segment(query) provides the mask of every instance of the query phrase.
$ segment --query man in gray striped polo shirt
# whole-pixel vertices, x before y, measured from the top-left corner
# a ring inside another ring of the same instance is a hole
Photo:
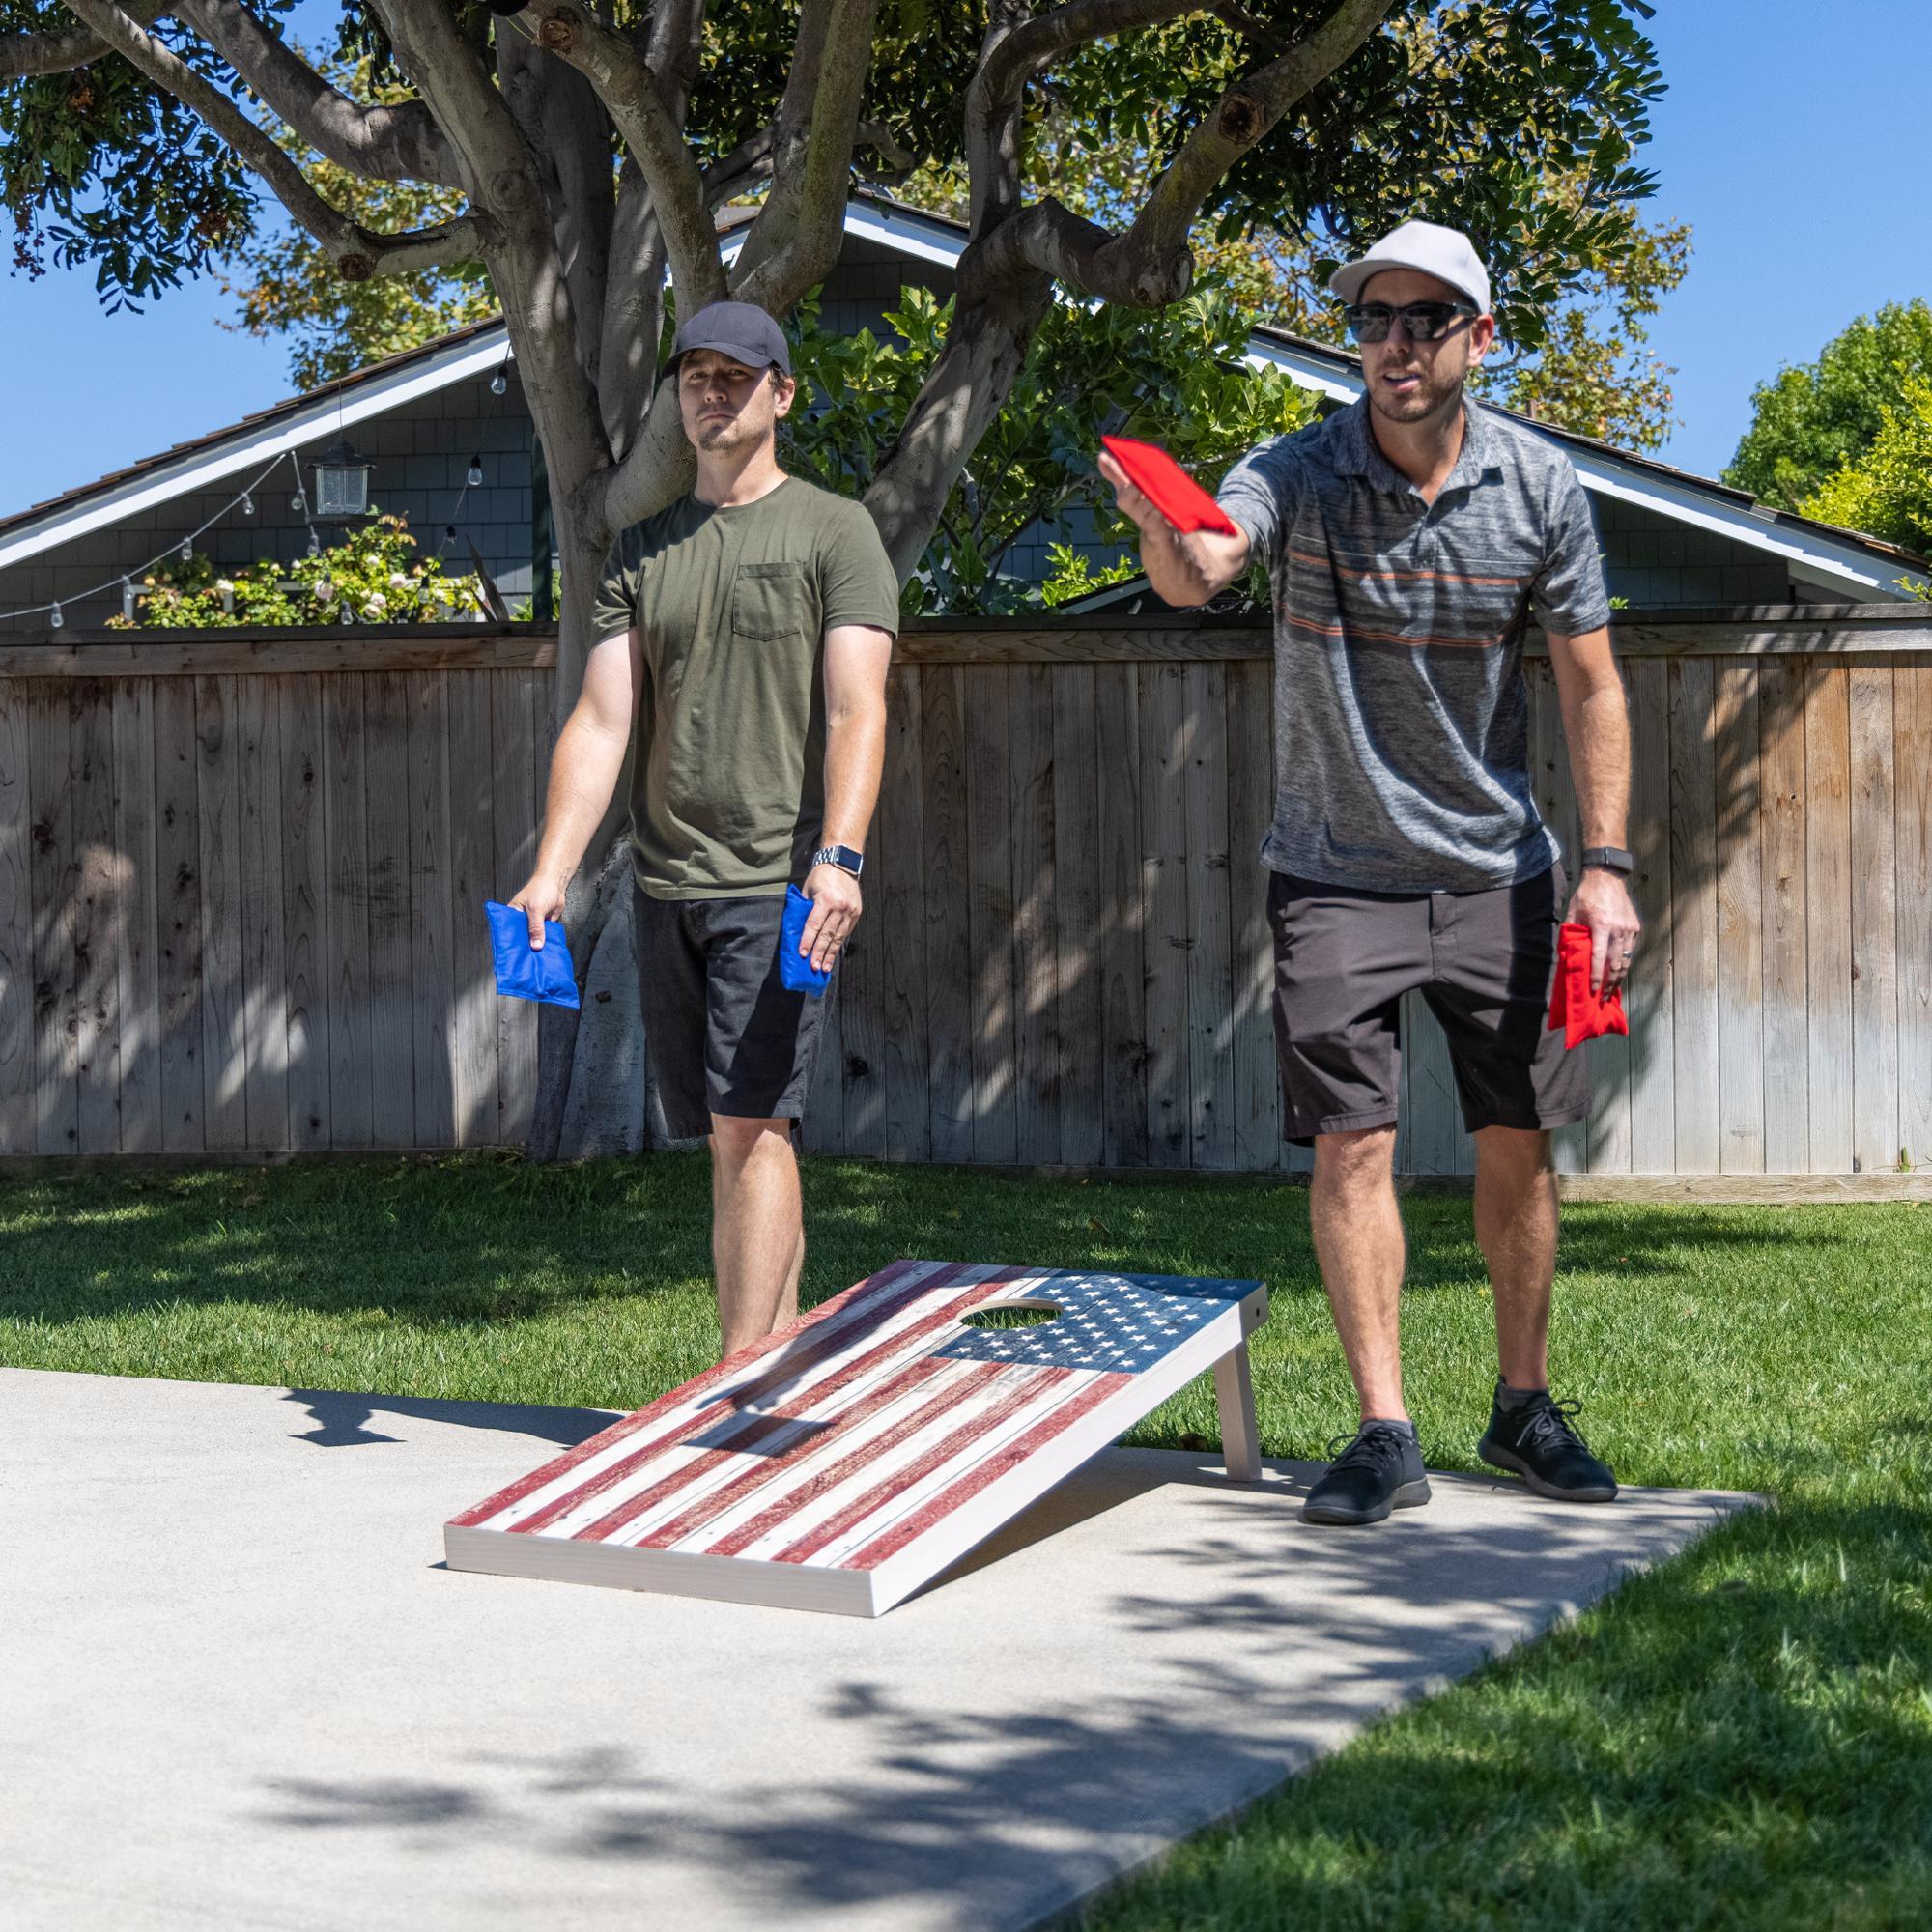
[[[1487,272],[1465,236],[1410,221],[1332,277],[1362,353],[1365,396],[1318,425],[1261,445],[1229,472],[1219,499],[1239,533],[1179,532],[1107,456],[1100,467],[1142,533],[1142,558],[1154,590],[1173,606],[1203,605],[1258,561],[1269,571],[1275,612],[1275,812],[1264,845],[1276,960],[1274,1014],[1288,1136],[1316,1151],[1310,1212],[1319,1263],[1360,1406],[1360,1429],[1306,1498],[1308,1520],[1363,1524],[1429,1500],[1429,1489],[1402,1387],[1398,1313],[1406,1252],[1392,1178],[1403,993],[1419,989],[1448,1035],[1463,1118],[1476,1142],[1475,1230],[1493,1285],[1500,1372],[1479,1454],[1548,1497],[1606,1502],[1617,1485],[1548,1388],[1547,1337],[1558,1222],[1548,1131],[1586,1117],[1589,1095],[1584,1061],[1545,1026],[1562,918],[1590,926],[1595,985],[1622,982],[1639,926],[1626,890],[1629,733],[1592,519],[1572,465],[1558,449],[1464,396],[1464,383],[1495,339]],[[1532,798],[1521,639],[1532,614],[1548,638],[1585,841],[1574,892]]]

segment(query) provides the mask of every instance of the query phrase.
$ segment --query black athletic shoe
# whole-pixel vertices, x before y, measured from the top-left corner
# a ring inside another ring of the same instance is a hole
[[[1618,1485],[1610,1468],[1591,1452],[1574,1422],[1582,1406],[1577,1401],[1554,1402],[1546,1390],[1511,1412],[1501,1407],[1499,1382],[1489,1426],[1477,1448],[1483,1462],[1521,1476],[1532,1492],[1548,1498],[1573,1502],[1607,1502],[1618,1494]]]
[[[1348,1525],[1372,1523],[1387,1518],[1393,1509],[1416,1507],[1429,1501],[1431,1493],[1416,1440],[1410,1432],[1386,1422],[1367,1423],[1352,1439],[1339,1435],[1328,1445],[1335,1460],[1309,1492],[1301,1514],[1303,1521]]]

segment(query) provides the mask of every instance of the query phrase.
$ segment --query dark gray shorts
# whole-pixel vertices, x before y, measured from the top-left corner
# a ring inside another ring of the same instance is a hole
[[[1274,1018],[1287,1139],[1306,1146],[1319,1134],[1386,1126],[1397,1122],[1401,1050],[1398,1005],[1403,994],[1418,988],[1447,1035],[1464,1124],[1471,1133],[1486,1127],[1552,1128],[1585,1119],[1591,1097],[1583,1052],[1566,1050],[1562,1031],[1546,1031],[1558,930],[1567,896],[1561,865],[1536,877],[1485,892],[1403,895],[1362,892],[1276,873],[1269,883],[1268,912],[1275,947]]]
[[[634,887],[639,984],[647,1045],[669,1133],[680,1139],[709,1134],[711,1115],[753,1119],[799,1119],[803,1113],[828,999],[786,990],[779,978],[778,949],[784,899],[781,896],[660,900]]]

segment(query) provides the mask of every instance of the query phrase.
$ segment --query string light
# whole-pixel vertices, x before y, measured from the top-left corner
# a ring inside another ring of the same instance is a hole
[[[508,384],[504,371],[499,367],[493,375],[489,386],[491,393],[496,396],[500,397],[506,393]]]
[[[466,478],[467,486],[470,488],[480,488],[484,480],[480,455],[472,457]]]
[[[191,561],[192,555],[192,538],[185,538],[180,546],[179,554],[181,560],[185,563]]]
[[[252,495],[244,490],[241,498],[241,508],[244,516],[253,517],[256,513]]]
[[[298,484],[291,498],[291,509],[293,514],[305,517],[307,513],[307,501],[305,493]]]
[[[121,593],[122,614],[125,621],[131,623],[135,615],[135,592],[131,578],[124,577],[121,581]]]
[[[50,628],[58,630],[63,627],[65,622],[64,614],[60,603],[56,601],[49,606],[49,620]]]
[[[307,555],[314,558],[320,554],[320,542],[318,534],[311,526],[307,548]]]

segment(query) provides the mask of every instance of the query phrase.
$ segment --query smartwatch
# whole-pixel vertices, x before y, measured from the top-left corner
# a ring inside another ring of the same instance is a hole
[[[856,878],[861,875],[864,860],[862,852],[841,844],[835,844],[816,850],[811,856],[811,866],[831,865],[846,871]]]
[[[1583,849],[1580,855],[1581,867],[1585,868],[1596,867],[1607,870],[1621,877],[1628,877],[1634,869],[1634,854],[1627,849],[1611,846],[1595,846]]]

